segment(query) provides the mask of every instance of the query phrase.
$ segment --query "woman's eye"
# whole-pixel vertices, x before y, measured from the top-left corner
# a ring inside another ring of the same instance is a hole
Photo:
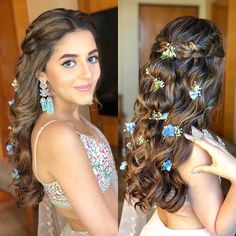
[[[88,61],[91,63],[97,63],[98,61],[98,56],[92,56],[88,58]]]
[[[62,64],[62,65],[67,68],[71,68],[75,66],[76,64],[74,61],[70,60],[66,61]]]

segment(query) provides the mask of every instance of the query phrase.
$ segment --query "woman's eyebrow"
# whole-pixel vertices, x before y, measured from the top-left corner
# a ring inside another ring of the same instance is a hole
[[[71,57],[77,57],[80,55],[76,54],[64,54],[58,59],[62,60],[60,59]],[[98,49],[95,49],[91,51],[87,54],[90,55],[94,53],[99,51],[98,50]]]

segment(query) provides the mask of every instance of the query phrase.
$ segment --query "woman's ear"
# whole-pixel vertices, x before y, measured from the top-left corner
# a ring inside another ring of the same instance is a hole
[[[37,72],[36,77],[41,81],[45,83],[47,82],[47,76],[45,72]]]

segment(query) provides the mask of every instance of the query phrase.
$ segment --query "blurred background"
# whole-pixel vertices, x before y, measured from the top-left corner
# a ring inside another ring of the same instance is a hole
[[[145,64],[148,60],[148,56],[155,37],[166,24],[177,17],[187,15],[195,16],[212,20],[222,33],[224,41],[224,48],[226,53],[225,60],[225,69],[222,102],[218,111],[213,116],[213,121],[210,130],[222,138],[226,144],[226,148],[236,157],[236,98],[235,94],[236,86],[236,29],[235,25],[236,19],[236,0],[141,0],[119,0],[119,6],[118,17],[119,29],[118,42],[119,46],[118,50],[119,56],[118,65],[119,77],[118,75],[119,85],[119,101],[120,138],[119,142],[122,155],[125,157],[124,138],[122,134],[123,124],[132,119],[134,102],[137,96],[137,92],[139,79],[139,68]],[[119,172],[120,180],[119,190],[120,196],[120,209],[122,208],[124,185],[121,181],[122,171]],[[228,182],[222,181],[223,189],[226,194],[229,185]]]
[[[11,172],[7,164],[5,147],[10,125],[8,112],[9,108],[8,101],[12,100],[13,90],[11,84],[14,79],[14,66],[21,52],[20,45],[24,37],[27,26],[38,16],[45,11],[56,8],[63,8],[83,11],[91,14],[97,27],[100,48],[102,57],[101,64],[102,73],[100,83],[97,92],[97,97],[104,107],[99,108],[95,102],[92,107],[81,107],[80,112],[88,119],[92,121],[105,135],[111,145],[116,162],[118,157],[117,151],[118,147],[118,71],[118,4],[117,0],[49,0],[0,0],[0,14],[1,18],[0,25],[0,236],[30,236],[37,235],[37,207],[31,207],[19,209],[15,206],[15,202],[14,193],[11,187],[9,187],[11,180]]]

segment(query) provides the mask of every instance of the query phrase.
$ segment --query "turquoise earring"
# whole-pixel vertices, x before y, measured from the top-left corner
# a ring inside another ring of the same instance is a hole
[[[54,107],[52,98],[48,87],[46,83],[40,80],[40,85],[39,83],[40,91],[40,97],[41,95],[40,102],[42,110],[43,111],[47,111],[48,114],[53,114],[54,112]]]

